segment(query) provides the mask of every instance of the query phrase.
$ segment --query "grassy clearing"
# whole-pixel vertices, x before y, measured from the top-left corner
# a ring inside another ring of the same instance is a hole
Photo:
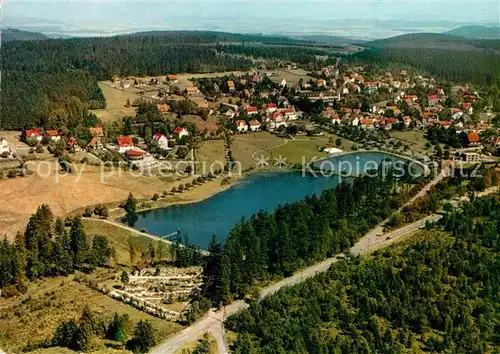
[[[201,169],[200,173],[203,172],[203,167],[206,166],[207,171],[206,173],[210,172],[210,166],[214,165],[214,169],[224,168],[223,167],[225,164],[226,159],[225,154],[225,144],[223,140],[211,140],[203,142],[203,143],[197,153],[197,160]],[[218,164],[214,164],[215,161]]]
[[[90,219],[84,219],[83,222],[86,234],[91,238],[95,236],[104,236],[108,239],[111,246],[115,249],[117,263],[129,266],[131,264],[129,248],[131,242],[137,250],[138,248],[142,253],[146,253],[152,243],[156,250],[159,241],[156,241],[140,235],[129,230],[118,227],[114,225]],[[169,245],[164,243],[165,257],[167,260],[170,255],[169,250]]]
[[[118,121],[124,116],[135,116],[135,107],[125,107],[128,98],[132,104],[137,97],[135,89],[119,90],[110,86],[110,82],[99,82],[98,84],[102,91],[106,100],[106,109],[92,110],[92,112],[100,119],[104,122]]]
[[[418,130],[414,130],[410,131],[392,131],[389,133],[390,137],[400,140],[403,143],[410,146],[410,150],[419,152],[423,152],[427,151],[425,144],[429,141],[425,137],[425,132]]]
[[[310,80],[314,80],[314,78],[310,76],[307,75],[307,71],[300,69],[295,69],[293,70],[279,70],[277,71],[278,75],[276,76],[271,77],[272,80],[276,82],[280,82],[283,78],[284,79],[286,80],[288,85],[294,86],[298,85],[299,79],[303,79],[304,82],[308,82]]]
[[[307,162],[315,157],[322,158],[329,156],[321,150],[328,144],[333,144],[338,137],[335,134],[322,137],[297,137],[293,140],[289,141],[285,144],[269,150],[273,158],[279,158],[279,156],[286,157],[288,164],[301,164],[304,158]],[[350,151],[351,147],[354,143],[348,140],[342,139],[342,143],[339,148],[346,151]]]
[[[20,352],[26,345],[35,343],[52,338],[54,331],[61,322],[79,318],[86,305],[100,317],[109,320],[115,312],[123,314],[128,314],[134,325],[141,319],[146,319],[152,322],[158,333],[158,339],[161,340],[181,329],[181,325],[151,316],[120,302],[116,301],[73,280],[73,276],[46,279],[30,285],[28,293],[24,296],[22,301],[1,299],[0,304],[1,311],[0,320],[0,347],[7,352]],[[63,351],[52,351],[59,353]]]
[[[276,137],[276,136],[266,132],[258,132],[260,133],[255,133],[236,136],[232,145],[232,153],[235,160],[241,162],[243,170],[249,167],[255,167],[256,160],[253,157],[254,154],[259,157],[262,155],[269,158],[271,155],[268,150],[285,143],[287,140]]]

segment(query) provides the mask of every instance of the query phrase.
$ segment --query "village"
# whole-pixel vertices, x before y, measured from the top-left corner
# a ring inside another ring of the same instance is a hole
[[[467,86],[440,85],[434,78],[409,73],[404,70],[396,73],[386,72],[376,75],[372,72],[366,74],[363,67],[350,67],[341,72],[335,64],[310,72],[299,68],[292,62],[277,70],[195,77],[181,80],[175,74],[152,78],[113,78],[109,85],[112,90],[135,92],[135,102],[125,101],[122,105],[136,107],[137,117],[124,122],[132,127],[115,130],[110,135],[106,130],[107,122],[96,122],[95,126],[89,126],[86,134],[72,135],[60,128],[48,129],[33,127],[22,132],[20,139],[28,145],[30,154],[43,151],[43,146],[59,158],[64,150],[74,154],[82,150],[90,154],[83,161],[123,161],[135,169],[153,168],[165,158],[195,160],[196,136],[203,141],[222,139],[227,135],[249,134],[264,131],[285,139],[301,135],[318,136],[328,131],[349,140],[358,140],[360,148],[392,148],[373,143],[369,136],[391,137],[391,132],[423,132],[422,137],[438,136],[437,140],[431,140],[439,151],[439,144],[463,152],[472,153],[461,149],[468,148],[482,152],[487,156],[495,155],[499,147],[500,137],[493,124],[486,100],[480,93]],[[0,155],[3,163],[19,160],[19,155],[4,137],[0,146]],[[406,144],[399,152],[424,158],[436,154],[428,144],[426,150],[416,151]],[[331,143],[321,147],[325,152],[337,152]],[[453,131],[457,138],[444,137],[443,129]],[[469,161],[476,161],[479,156],[469,155],[462,157]],[[139,119],[140,109],[144,111]]]

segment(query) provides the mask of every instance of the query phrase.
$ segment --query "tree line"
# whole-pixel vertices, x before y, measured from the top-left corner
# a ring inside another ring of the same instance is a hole
[[[41,205],[30,218],[24,234],[18,232],[14,243],[10,243],[5,239],[0,242],[0,288],[5,288],[6,293],[12,295],[26,290],[25,280],[33,280],[51,276],[67,275],[72,273],[76,270],[90,271],[97,267],[106,265],[113,251],[109,245],[108,240],[103,236],[95,236],[89,244],[80,216],[72,218],[67,225],[60,217],[55,220],[50,208],[46,205]]]
[[[495,352],[500,339],[498,328],[498,296],[500,289],[500,273],[498,265],[500,246],[500,204],[498,196],[476,199],[460,208],[447,212],[440,225],[424,231],[413,241],[377,252],[373,257],[356,257],[332,266],[329,271],[300,284],[283,290],[258,302],[253,302],[247,311],[228,318],[227,327],[239,334],[232,351],[238,354],[275,353],[381,353],[426,352],[473,353]]]
[[[243,221],[230,232],[223,248],[214,236],[209,247],[209,255],[204,268],[204,274],[206,281],[206,295],[215,304],[226,304],[235,298],[240,298],[251,291],[257,283],[278,276],[288,276],[298,269],[344,251],[353,245],[358,238],[392,213],[409,194],[404,191],[403,183],[392,177],[391,173],[384,177],[380,172],[377,177],[359,177],[351,181],[344,181],[334,189],[324,191],[320,196],[313,195],[295,203],[282,205],[273,212],[260,212],[252,216],[249,220]]]
[[[237,35],[209,32],[160,32],[111,37],[90,38],[51,39],[39,41],[16,41],[5,43],[2,49],[2,82],[0,118],[0,129],[17,129],[41,126],[52,129],[62,128],[66,124],[58,123],[58,119],[76,115],[74,109],[84,107],[92,109],[105,108],[105,99],[97,84],[97,80],[110,80],[113,75],[128,76],[135,75],[142,76],[149,75],[154,76],[185,72],[189,73],[242,70],[252,67],[252,61],[242,56],[221,55],[222,48],[216,45],[226,40],[238,41]],[[272,55],[281,58],[297,57],[304,53],[309,57],[318,50],[306,48],[302,49],[291,46],[280,48],[270,48]],[[225,51],[269,57],[266,49],[250,49],[242,45],[239,50],[234,46],[224,47]],[[238,39],[243,42],[264,41],[264,37],[243,36]],[[268,41],[275,41],[274,37]]]

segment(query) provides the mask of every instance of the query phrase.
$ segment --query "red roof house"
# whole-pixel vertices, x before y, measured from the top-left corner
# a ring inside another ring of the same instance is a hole
[[[476,132],[472,132],[467,135],[469,144],[470,145],[472,146],[477,145],[480,143],[480,139],[478,134]]]

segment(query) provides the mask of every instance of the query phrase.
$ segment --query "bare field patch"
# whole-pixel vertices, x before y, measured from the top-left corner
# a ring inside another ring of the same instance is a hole
[[[130,306],[114,300],[75,281],[72,276],[64,278],[63,277],[46,279],[30,286],[28,293],[23,297],[23,301],[9,302],[0,299],[1,316],[0,325],[0,347],[8,352],[19,352],[27,345],[36,343],[51,338],[56,328],[61,322],[79,318],[83,310],[87,306],[100,317],[110,319],[115,312],[128,315],[134,324],[143,319],[150,320],[158,332],[160,340],[181,329],[180,325],[148,315]]]
[[[160,193],[165,190],[169,191],[175,183],[174,178],[163,178],[155,176],[145,176],[129,171],[115,170],[113,174],[109,171],[101,172],[100,167],[86,165],[80,176],[81,169],[84,165],[75,165],[74,173],[67,175],[59,175],[56,163],[41,166],[42,162],[33,162],[30,166],[30,170],[40,171],[45,177],[38,175],[29,175],[22,178],[0,180],[0,199],[3,203],[0,213],[0,233],[12,238],[18,230],[23,230],[30,215],[34,213],[39,205],[48,204],[55,216],[62,216],[74,210],[83,208],[90,205],[113,203],[118,203],[126,199],[130,192],[137,198],[151,198],[154,193]]]

